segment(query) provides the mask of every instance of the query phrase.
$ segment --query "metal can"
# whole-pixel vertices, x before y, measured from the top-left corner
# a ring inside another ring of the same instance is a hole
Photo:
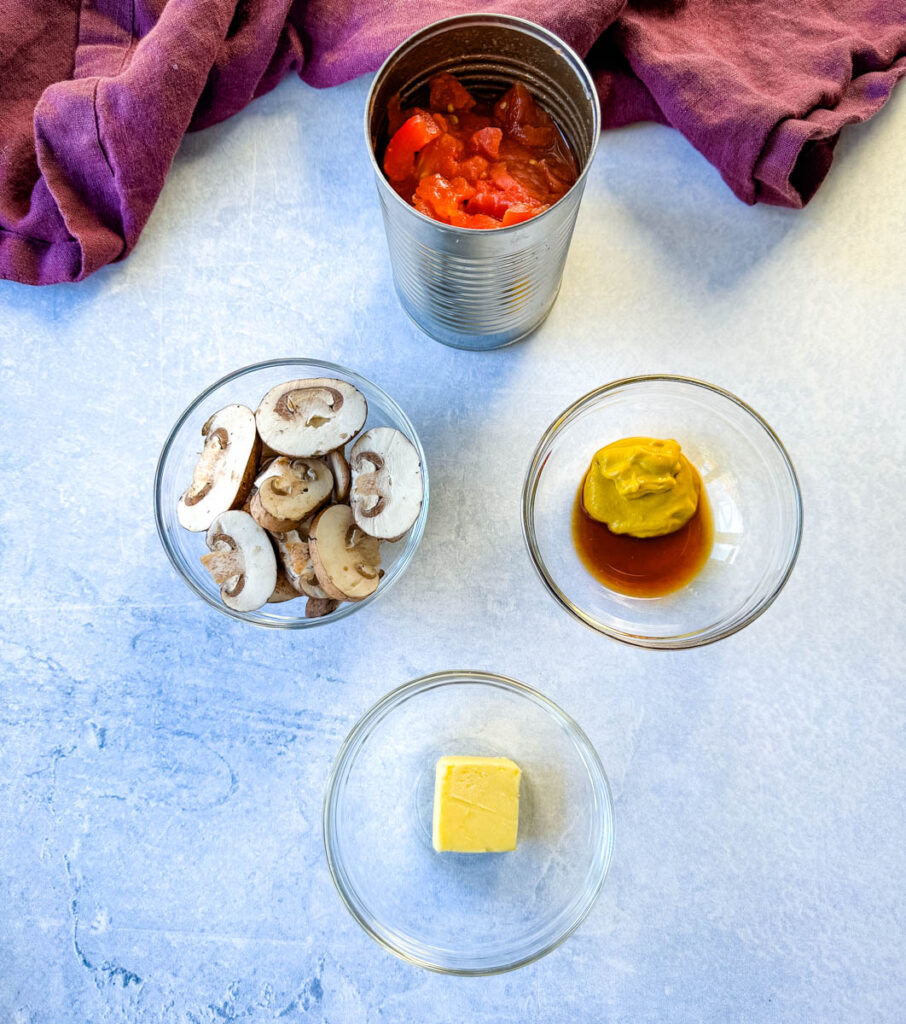
[[[391,54],[376,75],[366,103],[365,134],[376,177],[396,290],[404,310],[423,331],[444,344],[473,351],[506,346],[530,334],[545,320],[556,298],[586,179],[600,133],[600,107],[593,81],[582,59],[554,33],[522,18],[488,13],[460,15],[435,22],[411,36]],[[576,158],[580,177],[566,195],[540,215],[514,225],[493,229],[461,228],[434,221],[404,201],[390,186],[377,159],[387,143],[387,105],[397,95],[403,107],[415,105],[427,95],[429,79],[441,72],[450,72],[477,97],[493,99],[519,79],[554,119]]]

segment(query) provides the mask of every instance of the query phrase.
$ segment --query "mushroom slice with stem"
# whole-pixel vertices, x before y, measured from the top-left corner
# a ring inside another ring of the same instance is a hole
[[[332,451],[325,457],[334,479],[334,502],[343,503],[348,500],[351,481],[351,477],[349,465],[342,448]]]
[[[218,514],[242,505],[252,485],[260,450],[260,441],[257,434],[254,414],[246,406],[235,404],[226,407],[213,414],[202,427],[204,446],[194,469],[192,485],[180,496],[177,508],[177,519],[183,527],[194,532],[206,531]]]
[[[253,482],[253,486],[249,495],[248,502],[253,497],[256,490],[268,477],[279,475],[289,464],[291,460],[284,456],[278,456],[260,460],[258,470]],[[280,463],[281,458],[284,462]]]
[[[243,511],[252,514],[252,502],[261,483],[266,480],[269,476],[276,475],[280,472],[280,468],[275,466],[276,457],[265,458],[259,459],[259,465],[257,474],[253,481],[253,485],[249,491],[241,507]]]
[[[317,511],[304,519],[296,529],[300,539],[306,542],[308,541],[309,534],[311,525],[317,515]]]
[[[263,471],[269,463],[281,453],[276,451],[266,444],[262,443],[258,467],[259,472]]]
[[[305,610],[305,618],[319,618],[330,614],[337,609],[340,603],[339,601],[327,598],[323,598],[309,597],[306,603]]]
[[[240,510],[222,512],[214,520],[208,530],[206,540],[210,553],[202,556],[202,562],[220,588],[221,597],[228,607],[238,611],[252,611],[264,605],[275,590],[277,579],[276,557],[268,536],[250,515]]]
[[[271,532],[278,533],[297,528],[304,519],[324,504],[330,497],[334,484],[332,475],[325,462],[319,460],[281,456],[273,461],[255,480],[255,489],[250,502],[250,512],[258,524]]]
[[[318,585],[310,554],[308,543],[297,530],[273,535],[279,558],[290,585],[300,594],[315,598],[326,598],[326,594]]]
[[[360,601],[367,597],[376,590],[380,580],[380,559],[379,542],[356,525],[348,505],[333,505],[322,511],[312,524],[309,539],[309,550],[318,583],[328,597],[338,600]]]
[[[299,598],[301,594],[290,583],[284,571],[278,567],[277,574],[277,581],[273,592],[266,603],[282,603]]]
[[[350,503],[356,523],[367,533],[380,539],[398,540],[410,529],[418,517],[422,505],[424,490],[422,469],[417,451],[410,441],[397,429],[386,427],[378,427],[367,431],[360,437],[351,450],[350,461],[352,479]]]
[[[367,417],[367,404],[363,395],[349,382],[331,378],[295,379],[274,387],[263,398],[256,413],[257,430],[264,444],[284,455],[306,457],[320,456],[341,447],[359,433]]]

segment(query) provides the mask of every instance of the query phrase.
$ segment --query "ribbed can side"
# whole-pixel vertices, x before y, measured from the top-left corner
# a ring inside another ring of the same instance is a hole
[[[506,245],[488,245],[488,232],[464,245],[458,236],[438,237],[438,232],[425,232],[416,212],[408,217],[407,210],[380,197],[396,288],[406,312],[428,333],[450,345],[478,349],[503,346],[533,331],[547,315],[558,292],[581,195],[581,186],[564,198],[539,230],[505,238]]]

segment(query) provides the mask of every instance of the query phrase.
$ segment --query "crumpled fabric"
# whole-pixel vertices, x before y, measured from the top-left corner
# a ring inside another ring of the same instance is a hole
[[[605,128],[648,119],[673,126],[712,162],[740,200],[802,208],[828,173],[840,128],[876,114],[906,71],[906,0],[545,0],[521,0],[486,5],[469,0],[369,0],[0,0],[0,276],[34,285],[79,280],[132,251],[158,197],[182,136],[232,116],[292,70],[313,86],[328,87],[376,69],[390,51],[415,30],[439,18],[480,9],[514,13],[550,27],[587,58],[600,93]]]

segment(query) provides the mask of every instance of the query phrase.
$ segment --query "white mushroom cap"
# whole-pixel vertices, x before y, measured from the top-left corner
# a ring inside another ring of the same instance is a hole
[[[411,442],[397,429],[379,426],[365,432],[354,445],[349,456],[352,479],[350,503],[355,521],[365,532],[377,538],[391,540],[398,539],[408,531],[418,518],[424,495],[423,475],[418,454]]]
[[[177,508],[177,516],[182,527],[198,533],[207,530],[217,514],[241,506],[252,484],[260,448],[254,414],[246,406],[235,404],[226,407],[213,414],[201,429],[206,442],[195,467],[192,484],[180,497]]]
[[[220,586],[221,597],[227,606],[237,611],[252,611],[264,605],[274,592],[277,580],[277,564],[273,548],[267,534],[248,513],[238,510],[224,512],[215,518],[207,533],[206,540],[210,553],[202,557],[202,562]]]
[[[331,378],[313,378],[288,381],[273,388],[262,399],[256,414],[257,429],[263,442],[272,449],[286,455],[305,457],[319,456],[341,447],[358,434],[367,418],[367,404],[363,395],[349,382]]]

